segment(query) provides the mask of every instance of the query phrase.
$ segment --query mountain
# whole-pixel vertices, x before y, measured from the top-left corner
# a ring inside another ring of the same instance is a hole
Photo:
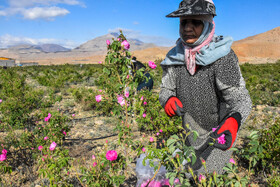
[[[104,35],[88,41],[86,43],[82,44],[78,47],[72,50],[72,52],[78,52],[95,54],[95,55],[106,54],[107,48],[106,40],[110,40],[112,43],[112,38],[116,38],[118,37],[118,33],[111,33]],[[157,45],[150,43],[145,43],[137,39],[131,38],[127,38],[127,39],[131,46],[130,51],[132,51],[144,49],[152,47],[154,47]]]
[[[56,44],[44,44],[37,46],[44,52],[49,53],[64,52],[70,51],[71,49],[66,48]]]
[[[23,45],[18,45],[10,47],[7,50],[12,53],[26,54],[35,53],[50,53],[63,52],[70,51],[70,49],[68,49],[56,44],[49,44],[35,45],[21,44]]]
[[[5,49],[0,49],[0,56],[13,58],[22,62],[37,62],[41,64],[63,64],[67,63],[71,64],[84,63],[96,63],[100,61],[104,61],[107,49],[106,39],[112,40],[112,38],[117,38],[118,34],[116,33],[110,33],[105,35],[95,38],[84,43],[75,49],[69,50],[55,44],[37,45],[21,45],[15,46]],[[280,59],[280,27],[278,27],[269,31],[234,42],[232,46],[233,49],[236,53],[241,63],[247,62],[255,64],[260,63],[274,62]],[[160,47],[150,43],[146,43],[134,38],[128,38],[131,47],[130,50],[133,56],[144,63],[146,63],[150,60],[163,59],[171,47]]]
[[[280,59],[280,27],[277,27],[273,29],[263,33],[256,35],[237,41],[234,42],[232,47],[241,62],[260,63],[272,62]]]

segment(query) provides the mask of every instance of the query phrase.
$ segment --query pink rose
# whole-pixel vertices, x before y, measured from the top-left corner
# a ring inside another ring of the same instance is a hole
[[[181,184],[179,179],[177,178],[175,178],[174,183],[175,184]]]
[[[63,134],[66,136],[67,133],[64,131],[63,130]]]
[[[2,103],[2,99],[0,99],[0,103]]]
[[[95,160],[96,159],[95,155],[92,155],[92,159]]]
[[[40,152],[43,148],[43,146],[39,146],[38,149]]]
[[[119,104],[122,106],[125,105],[125,101],[123,97],[120,95],[118,95],[117,99]]]
[[[225,134],[223,134],[219,137],[218,138],[218,143],[221,144],[225,144],[226,142],[225,138]]]
[[[144,152],[147,150],[143,147],[142,150]]]
[[[117,41],[121,41],[121,38],[117,38]]]
[[[3,161],[7,159],[7,158],[6,154],[1,154],[0,157],[0,161]]]
[[[157,181],[154,181],[154,180],[150,182],[149,186],[158,187],[162,187],[162,186],[161,182]]]
[[[102,61],[97,62],[100,64],[102,64]]]
[[[48,113],[48,118],[51,118],[52,114],[51,116],[51,113]]]
[[[146,113],[143,113],[143,117],[145,118],[146,117]]]
[[[159,132],[155,134],[157,135],[158,136],[159,136]]]
[[[75,114],[72,114],[72,117],[75,117]]]
[[[143,183],[142,183],[140,187],[147,187],[149,180],[147,181]]]
[[[109,150],[106,154],[106,159],[112,161],[116,160],[118,156],[117,152],[114,150]]]
[[[52,151],[54,150],[57,144],[54,142],[52,142],[49,149]]]
[[[169,186],[170,186],[169,179],[165,179],[162,181],[162,185]]]
[[[155,69],[157,66],[153,61],[149,61],[148,64],[151,69]]]
[[[235,160],[232,158],[231,158],[229,162],[233,164],[236,164]]]
[[[98,95],[95,97],[97,102],[100,102],[102,100],[102,96],[100,95]]]
[[[124,40],[121,44],[122,47],[123,45],[124,49],[128,50],[130,47],[130,45],[127,40]]]
[[[125,97],[128,98],[129,96],[129,92],[127,91],[125,91]]]
[[[154,141],[153,137],[150,137],[149,141],[152,142]]]
[[[221,136],[217,138],[219,144],[225,144],[226,143],[225,136],[223,133]],[[213,133],[215,131],[216,131],[217,128],[212,128]]]
[[[93,164],[93,167],[96,167],[97,165],[97,163],[95,161]]]
[[[164,131],[161,129],[158,131],[162,133]]]
[[[142,96],[140,100],[142,101],[144,99],[143,96]]]
[[[49,117],[45,117],[44,121],[45,119],[45,122],[48,122],[50,118]]]
[[[43,163],[45,160],[43,157],[42,159]]]
[[[147,105],[147,102],[146,101],[142,104]]]
[[[199,182],[200,182],[206,179],[206,177],[205,176],[200,174],[199,177]]]
[[[3,149],[2,152],[2,154],[6,155],[7,154],[7,150],[5,149]]]
[[[106,40],[107,45],[110,45],[110,40]]]

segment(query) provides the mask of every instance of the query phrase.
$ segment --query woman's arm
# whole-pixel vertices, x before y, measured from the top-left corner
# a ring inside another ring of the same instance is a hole
[[[163,72],[162,77],[162,82],[160,87],[159,100],[160,103],[163,108],[165,107],[165,105],[169,98],[175,96],[176,98],[176,77],[175,68],[174,66],[170,66],[162,65]]]

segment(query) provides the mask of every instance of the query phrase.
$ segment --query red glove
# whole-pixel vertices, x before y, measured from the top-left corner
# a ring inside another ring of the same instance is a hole
[[[164,108],[166,113],[169,117],[176,116],[174,115],[182,116],[183,114],[183,106],[180,100],[176,97],[171,97],[166,103]]]
[[[225,144],[220,144],[216,141],[214,144],[214,147],[216,147],[222,150],[227,150],[231,148],[236,139],[237,133],[239,129],[241,122],[241,117],[240,113],[237,112],[226,118],[220,123],[218,128],[211,134],[211,138],[212,137],[216,139],[223,135],[224,133],[225,137],[225,141],[226,140]]]

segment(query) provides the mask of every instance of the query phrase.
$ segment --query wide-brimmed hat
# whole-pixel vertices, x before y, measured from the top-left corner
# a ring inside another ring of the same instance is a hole
[[[183,0],[180,4],[178,9],[175,11],[167,15],[166,17],[180,17],[192,15],[211,15],[216,16],[216,8],[212,0]]]

